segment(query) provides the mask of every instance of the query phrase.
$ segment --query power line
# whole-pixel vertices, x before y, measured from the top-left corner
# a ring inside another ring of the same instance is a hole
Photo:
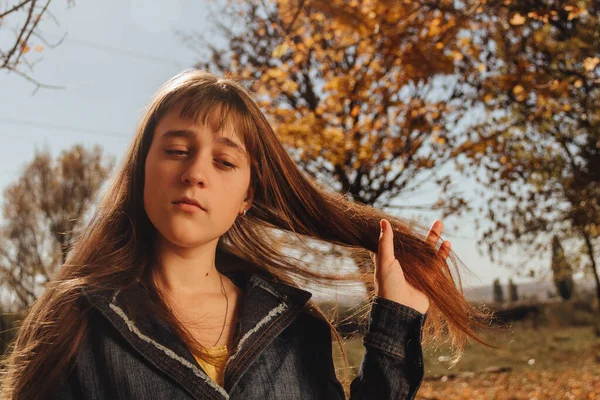
[[[183,69],[182,65],[179,61],[144,53],[97,43],[87,40],[78,39],[69,37],[66,34],[59,39],[57,34],[46,34],[46,36],[54,37],[58,40],[56,44],[50,44],[44,39],[40,37],[45,44],[52,48],[56,47],[62,43],[70,44],[113,53],[149,61],[159,62],[159,63],[176,66],[179,70]]]
[[[43,122],[39,122],[22,120],[10,118],[0,118],[0,123],[7,124],[23,126],[27,126],[39,128],[43,128],[66,131],[78,133],[87,133],[102,136],[109,137],[126,138],[126,135],[117,132],[103,131],[97,130],[90,128],[85,128],[66,125],[62,125]]]
[[[118,48],[106,45],[96,43],[89,41],[71,38],[67,37],[64,42],[103,51],[111,52],[117,54],[129,56],[135,58],[168,64],[173,65],[182,70],[181,64],[177,61],[165,58],[147,54]]]

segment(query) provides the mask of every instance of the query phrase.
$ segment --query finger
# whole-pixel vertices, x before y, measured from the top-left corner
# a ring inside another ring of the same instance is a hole
[[[395,258],[394,249],[393,230],[389,222],[385,219],[380,221],[381,231],[379,242],[378,250],[376,267],[387,266],[394,262]]]
[[[451,250],[451,242],[449,241],[444,241],[440,247],[438,254],[444,259],[448,258],[449,255]]]
[[[440,237],[441,234],[444,226],[443,222],[439,220],[435,220],[427,235],[426,240],[426,242],[433,246],[434,245],[435,245]]]

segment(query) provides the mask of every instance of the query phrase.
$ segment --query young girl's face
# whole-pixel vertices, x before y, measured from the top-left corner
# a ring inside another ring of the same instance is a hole
[[[180,117],[180,108],[173,108],[161,119],[156,127],[145,165],[144,200],[145,210],[150,220],[164,239],[179,247],[195,247],[216,240],[230,228],[241,211],[250,207],[251,199],[249,188],[251,170],[249,157],[242,141],[227,124],[219,131],[212,131],[210,124],[204,125],[197,121]],[[200,207],[179,203],[184,198],[197,202]]]

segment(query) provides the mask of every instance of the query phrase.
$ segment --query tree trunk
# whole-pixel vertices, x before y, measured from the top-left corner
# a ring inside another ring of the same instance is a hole
[[[5,352],[5,346],[4,333],[5,329],[3,324],[4,316],[2,309],[1,307],[0,310],[0,356],[3,356]]]
[[[585,230],[581,230],[587,247],[589,257],[590,257],[593,275],[596,283],[596,293],[598,302],[598,306],[599,310],[596,314],[596,320],[595,329],[597,337],[600,337],[600,280],[598,274],[597,265],[595,260],[593,244],[592,243],[589,234]]]

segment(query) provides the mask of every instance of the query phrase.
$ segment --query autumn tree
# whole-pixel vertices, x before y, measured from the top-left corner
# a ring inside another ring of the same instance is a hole
[[[510,278],[508,284],[508,286],[509,298],[511,302],[517,302],[519,299],[518,293],[518,289],[517,285],[513,282],[512,278]]]
[[[499,279],[498,278],[494,280],[493,285],[493,298],[495,303],[503,304],[504,300],[504,294],[502,286]]]
[[[553,274],[553,280],[558,293],[563,300],[568,300],[572,297],[574,285],[572,274],[572,269],[565,256],[564,250],[557,236],[554,236],[552,246],[552,262],[551,267]]]
[[[271,2],[242,1],[227,9],[238,28],[234,30],[228,22],[216,23],[225,41],[224,46],[201,40],[196,49],[209,49],[198,66],[244,81],[256,95],[288,151],[308,174],[356,201],[380,207],[387,206],[400,195],[413,192],[425,182],[435,182],[445,189],[448,196],[426,205],[429,209],[443,209],[446,215],[459,212],[466,206],[462,198],[450,190],[450,178],[440,171],[449,158],[460,100],[453,97],[452,88],[445,87],[443,78],[455,72],[454,58],[458,55],[453,39],[465,23],[466,16],[449,5],[442,7],[438,2],[422,3],[387,1],[362,2],[356,1],[296,1],[280,0]]]
[[[469,207],[451,180],[447,166],[459,134],[455,128],[460,124],[462,106],[447,78],[456,72],[455,58],[460,57],[457,35],[468,20],[468,13],[445,1],[402,2],[389,0],[363,1],[280,0],[264,2],[250,0],[235,2],[220,12],[216,28],[223,40],[216,40],[212,31],[210,41],[187,33],[183,36],[198,52],[200,59],[197,66],[242,81],[253,91],[290,155],[307,174],[333,190],[342,193],[352,200],[379,208],[418,210],[441,210],[444,217],[463,212]],[[425,187],[436,196],[424,203],[406,200]],[[405,204],[397,204],[402,197]]]
[[[558,234],[579,245],[574,253],[582,254],[583,268],[595,279],[598,299],[600,295],[597,261],[600,232],[600,4],[594,1],[556,2],[537,0],[524,2],[495,0],[484,2],[473,16],[469,30],[464,32],[466,42],[478,50],[475,57],[468,53],[460,61],[463,99],[479,112],[479,117],[458,150],[468,157],[461,167],[469,171],[479,171],[483,165],[485,176],[477,176],[485,186],[483,195],[489,200],[480,213],[488,218],[486,227],[482,229],[481,242],[487,246],[491,256],[502,259],[507,248],[516,244],[527,248],[530,255],[549,254],[553,235]]]
[[[96,195],[113,167],[114,160],[105,156],[100,145],[89,150],[80,145],[76,145],[70,149],[63,151],[54,161],[48,150],[37,152],[34,158],[25,168],[19,179],[5,189],[3,210],[4,220],[0,228],[0,281],[4,290],[8,290],[14,299],[15,307],[21,309],[27,308],[37,297],[43,289],[44,284],[51,279],[56,269],[64,263],[68,252],[79,227],[83,226],[85,213],[92,207]]]
[[[56,86],[44,84],[39,82],[30,75],[34,63],[39,59],[39,54],[45,46],[54,47],[61,42],[50,43],[44,38],[40,28],[43,21],[49,17],[55,20],[48,9],[52,0],[14,0],[0,3],[0,32],[4,36],[13,33],[15,37],[10,40],[3,40],[0,45],[0,70],[5,70],[18,75],[33,83],[37,89],[41,87],[56,88]],[[74,0],[67,0],[66,4],[70,6],[74,4]],[[35,52],[38,56],[29,57]]]

